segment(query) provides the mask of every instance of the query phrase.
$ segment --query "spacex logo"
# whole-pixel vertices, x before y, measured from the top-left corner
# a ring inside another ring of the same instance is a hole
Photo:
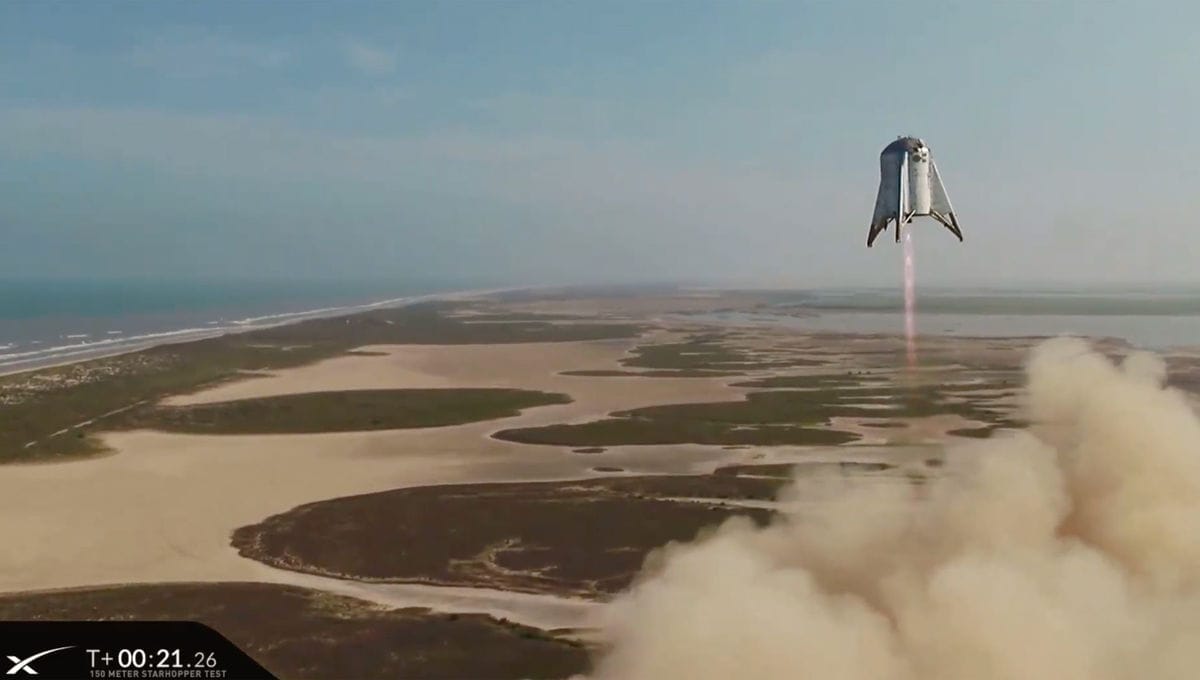
[[[37,675],[37,671],[31,666],[32,662],[57,652],[72,648],[72,646],[65,646],[42,651],[22,659],[12,655],[7,655],[7,659],[14,665],[6,671],[6,675],[13,676],[22,673],[29,675]]]

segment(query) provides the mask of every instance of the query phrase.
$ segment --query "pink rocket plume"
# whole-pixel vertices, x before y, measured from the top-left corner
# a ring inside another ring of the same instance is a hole
[[[903,242],[904,270],[905,324],[908,368],[912,369],[916,367],[917,350],[916,343],[915,314],[915,287],[914,250],[912,242],[912,231],[905,231]]]

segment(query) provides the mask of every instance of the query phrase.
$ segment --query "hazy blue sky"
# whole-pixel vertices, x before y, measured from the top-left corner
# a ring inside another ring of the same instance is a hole
[[[0,271],[8,275],[423,276],[449,272],[532,282],[732,277],[765,283],[889,284],[899,275],[899,251],[887,236],[869,251],[864,243],[878,180],[878,151],[898,134],[923,136],[932,147],[966,235],[962,245],[933,222],[917,223],[918,271],[923,281],[1200,281],[1200,3],[561,2],[142,2],[0,2]]]

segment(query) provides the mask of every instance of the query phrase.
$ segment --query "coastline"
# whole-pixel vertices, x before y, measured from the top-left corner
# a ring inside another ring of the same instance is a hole
[[[367,345],[494,344],[629,337],[638,330],[634,324],[557,325],[542,317],[501,316],[512,323],[470,323],[442,312],[430,301],[473,301],[525,288],[490,288],[437,292],[378,301],[300,318],[272,319],[271,323],[185,341],[158,343],[121,352],[105,351],[100,358],[78,355],[55,366],[16,371],[0,377],[0,405],[10,426],[0,429],[0,463],[64,460],[95,456],[106,448],[94,434],[121,427],[128,409],[157,403],[162,399],[249,377],[303,366],[340,356]]]
[[[93,360],[111,358],[139,352],[166,345],[176,345],[283,326],[319,319],[334,318],[375,310],[396,308],[426,302],[467,298],[532,289],[527,287],[456,290],[386,299],[354,305],[321,308],[246,318],[215,329],[189,328],[108,340],[47,348],[47,352],[59,349],[64,351],[38,359],[7,361],[0,354],[0,378],[52,368],[59,368]],[[123,341],[131,341],[130,345],[114,346]]]

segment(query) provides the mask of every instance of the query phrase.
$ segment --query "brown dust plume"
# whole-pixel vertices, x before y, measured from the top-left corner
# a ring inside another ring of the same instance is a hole
[[[596,662],[595,677],[627,680],[673,678],[771,678],[837,680],[1182,680],[1200,677],[1200,422],[1184,393],[1164,387],[1165,365],[1154,355],[1135,353],[1117,366],[1078,339],[1058,338],[1038,346],[1028,359],[1025,412],[1030,429],[948,449],[939,476],[919,485],[840,477],[798,479],[780,496],[788,513],[762,530],[735,518],[692,543],[671,545],[652,556],[636,585],[605,609],[602,623],[608,645]]]

